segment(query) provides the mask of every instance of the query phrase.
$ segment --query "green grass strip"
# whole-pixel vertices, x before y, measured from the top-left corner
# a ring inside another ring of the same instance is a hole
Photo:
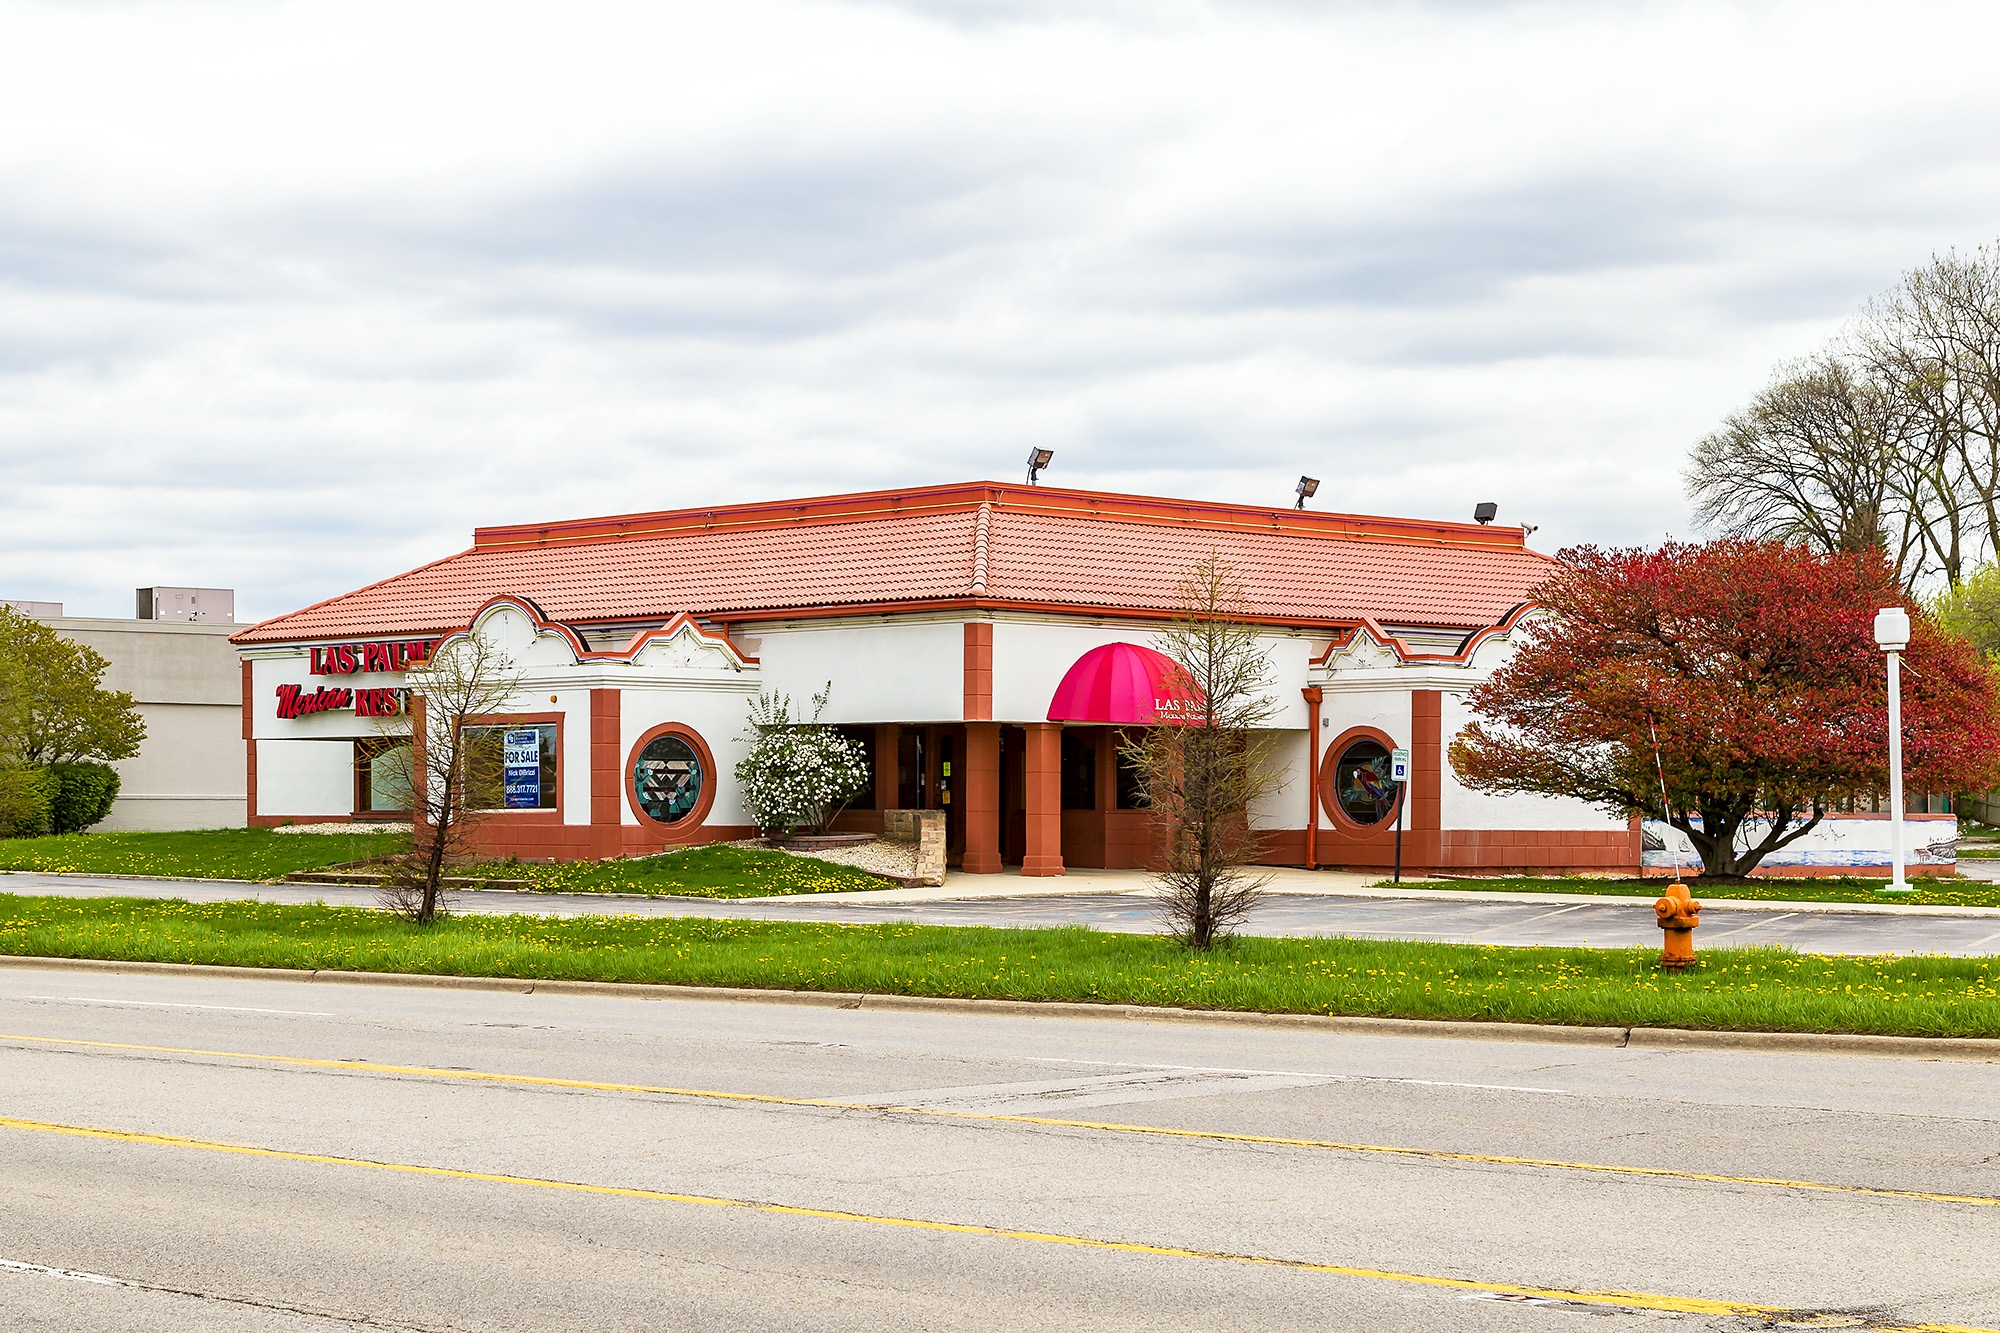
[[[408,843],[406,835],[365,831],[348,834],[279,834],[266,829],[228,829],[180,832],[86,833],[30,838],[0,839],[0,870],[51,873],[115,874],[256,881],[276,879],[294,871],[310,870],[392,854]]]
[[[1112,1002],[1260,1011],[1545,1023],[2000,1037],[2000,958],[1828,958],[1776,949],[1713,949],[1692,973],[1662,973],[1652,949],[1518,948],[1335,939],[1243,938],[1203,956],[1160,937],[1065,929],[866,926],[628,917],[454,916],[425,929],[361,908],[0,895],[0,954],[251,966],[867,992],[934,996]]]
[[[888,889],[894,883],[846,866],[780,851],[710,844],[658,856],[597,862],[575,861],[538,864],[499,862],[481,865],[476,873],[505,878],[524,878],[546,892],[617,892],[664,896],[724,898]]]
[[[1909,882],[1920,887],[1912,895],[1890,896],[1876,892],[1887,880],[1880,878],[1830,877],[1757,880],[1745,884],[1687,881],[1691,895],[1701,901],[1716,899],[1783,902],[1895,903],[1921,906],[2000,907],[2000,885],[1970,880],[1914,878]],[[1374,882],[1377,888],[1443,889],[1485,893],[1550,893],[1658,897],[1669,881],[1662,878],[1598,878],[1579,876],[1520,876],[1417,879],[1406,877],[1399,885],[1387,878]]]
[[[294,871],[310,871],[394,854],[406,847],[409,835],[392,833],[284,834],[263,828],[159,833],[94,833],[0,840],[0,871],[150,876],[263,882],[277,880]],[[652,857],[594,862],[526,863],[502,860],[467,868],[461,873],[485,877],[527,880],[549,892],[612,892],[721,898],[893,888],[887,881],[852,868],[773,850],[713,845]]]

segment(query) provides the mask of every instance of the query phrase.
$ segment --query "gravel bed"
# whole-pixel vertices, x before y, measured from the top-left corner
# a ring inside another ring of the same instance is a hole
[[[387,822],[379,823],[370,821],[358,823],[337,823],[333,822],[297,825],[283,825],[275,827],[270,831],[280,834],[312,834],[327,835],[375,832],[405,834],[412,832],[412,824],[405,822]]]

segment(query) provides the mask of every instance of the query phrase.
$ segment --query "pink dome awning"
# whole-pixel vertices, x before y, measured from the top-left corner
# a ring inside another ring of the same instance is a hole
[[[1047,716],[1049,721],[1122,725],[1152,725],[1179,712],[1176,705],[1180,692],[1172,683],[1182,674],[1176,662],[1155,650],[1125,642],[1116,642],[1087,652],[1070,667],[1054,694]]]

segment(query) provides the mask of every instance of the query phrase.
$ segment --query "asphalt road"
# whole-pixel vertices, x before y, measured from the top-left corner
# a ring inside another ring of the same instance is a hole
[[[1285,1032],[1105,1020],[890,1013],[765,1004],[510,994],[10,969],[0,982],[0,1325],[14,1331],[277,1330],[1059,1329],[1566,1330],[1859,1326],[2000,1327],[2000,1070],[1987,1063],[1831,1055],[1672,1051]]]
[[[455,911],[706,916],[772,920],[1008,926],[1086,925],[1109,931],[1156,932],[1161,926],[1148,896],[1133,891],[1050,894],[1045,890],[1030,897],[989,896],[915,901],[893,895],[819,895],[764,899],[630,898],[585,894],[460,893],[452,898]],[[1246,927],[1248,933],[1279,936],[1333,935],[1514,945],[1658,946],[1662,938],[1649,905],[1626,902],[1567,903],[1370,898],[1279,892],[1270,894]],[[1803,912],[1777,906],[1710,908],[1696,937],[1697,946],[1783,944],[1807,952],[1862,955],[1890,953],[1982,955],[2000,951],[2000,913],[1949,915],[1937,911]],[[147,895],[204,901],[250,898],[278,902],[375,903],[373,889],[331,885],[267,885],[0,874],[0,891],[78,896]]]

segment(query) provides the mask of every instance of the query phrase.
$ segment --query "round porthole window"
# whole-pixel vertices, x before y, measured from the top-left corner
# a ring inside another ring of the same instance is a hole
[[[1342,813],[1357,824],[1375,825],[1394,814],[1398,788],[1390,779],[1390,751],[1381,744],[1366,739],[1355,741],[1342,752],[1335,767],[1335,792]]]
[[[669,733],[655,736],[640,749],[634,762],[631,777],[636,806],[646,817],[663,824],[676,823],[697,813],[707,779],[702,757],[690,743],[680,735]]]

